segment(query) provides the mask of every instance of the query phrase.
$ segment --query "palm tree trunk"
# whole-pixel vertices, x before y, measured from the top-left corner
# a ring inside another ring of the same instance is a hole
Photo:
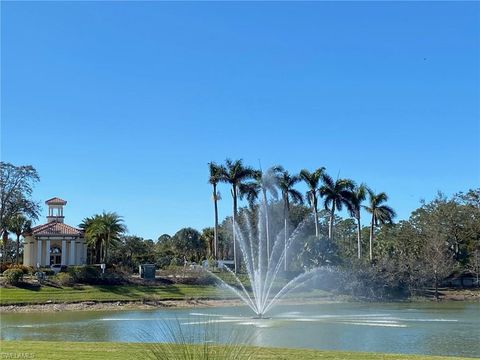
[[[319,236],[318,221],[317,201],[316,197],[313,193],[312,197],[313,209],[314,213],[315,231],[315,235],[318,239]]]
[[[237,192],[236,185],[234,185],[232,190],[233,200],[233,217],[232,221],[233,233],[233,243],[234,263],[234,271],[236,275],[238,271],[240,266],[239,267],[237,256],[236,236],[235,231],[237,212]]]
[[[369,255],[370,261],[373,261],[373,248],[374,232],[374,228],[375,218],[373,214],[372,213],[372,218],[371,222],[370,233],[369,252]]]
[[[287,251],[288,231],[288,197],[284,202],[284,250],[284,271],[287,271]]]
[[[266,189],[262,186],[263,198],[264,205],[265,211],[266,231],[266,237],[267,257],[267,268],[269,263],[270,255],[270,245],[269,226],[269,218],[267,202],[267,196]]]
[[[360,215],[358,215],[357,218],[357,253],[358,259],[361,259],[361,226]]]
[[[329,240],[332,241],[333,241],[333,230],[334,216],[335,206],[335,202],[332,203],[332,208],[330,212],[329,227]]]
[[[218,210],[217,197],[216,184],[213,184],[214,207],[214,259],[217,260],[218,258]]]
[[[19,262],[19,255],[20,239],[20,234],[17,234],[16,249],[16,263],[18,266]]]
[[[101,263],[102,262],[103,250],[103,242],[101,239],[99,242],[97,257],[97,263]]]
[[[104,263],[106,264],[107,262],[108,248],[110,244],[110,234],[108,234],[106,240],[104,254]]]

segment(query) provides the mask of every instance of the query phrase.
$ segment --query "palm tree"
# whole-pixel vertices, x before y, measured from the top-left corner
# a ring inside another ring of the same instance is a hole
[[[315,228],[315,235],[318,239],[319,235],[318,222],[318,203],[317,192],[320,180],[326,168],[322,167],[311,173],[305,169],[301,170],[299,175],[302,180],[306,183],[309,188],[306,194],[307,199],[311,207],[314,214]]]
[[[234,260],[234,267],[236,274],[240,266],[239,262],[239,258],[237,256],[237,248],[235,230],[236,219],[238,214],[238,206],[239,186],[245,182],[246,180],[251,179],[254,175],[254,170],[251,168],[243,165],[243,160],[241,159],[233,161],[230,159],[226,159],[225,164],[221,172],[220,181],[231,185],[231,193],[233,201],[233,238]]]
[[[106,263],[108,258],[108,250],[112,245],[117,244],[120,240],[120,235],[126,232],[127,229],[123,222],[123,218],[114,212],[103,212],[102,216],[102,220],[104,233],[104,254],[103,263]]]
[[[120,235],[127,231],[126,227],[123,223],[123,218],[114,212],[104,212],[100,215],[95,215],[91,218],[85,218],[80,227],[84,229],[87,240],[90,244],[95,244],[96,260],[98,262],[106,263],[108,259],[108,249],[120,241]]]
[[[209,174],[210,172],[209,183],[212,185],[213,189],[212,197],[214,202],[214,239],[213,250],[214,248],[213,254],[215,259],[218,259],[217,253],[218,251],[218,202],[221,198],[220,194],[217,190],[217,186],[220,180],[223,171],[222,166],[218,165],[213,162],[209,162]]]
[[[94,224],[100,221],[100,215],[97,214],[91,217],[87,217],[83,219],[82,223],[79,224],[79,228],[81,228],[85,233],[85,237],[88,247],[93,251],[91,252],[92,256],[91,259],[92,263],[97,263],[97,264],[101,262],[101,256],[102,238],[96,233],[92,231]]]
[[[16,242],[16,264],[19,265],[19,254],[20,240],[20,236],[31,229],[32,222],[23,215],[18,213],[17,215],[10,219],[8,230],[13,233],[15,233],[17,237]]]
[[[323,201],[325,209],[330,212],[329,221],[329,238],[332,242],[334,234],[333,235],[333,230],[335,210],[341,211],[344,205],[350,210],[351,204],[350,205],[351,192],[354,187],[354,181],[347,179],[337,179],[335,182],[329,174],[324,173],[322,176],[323,185],[319,188],[319,195],[325,199]]]
[[[373,243],[375,234],[374,233],[374,227],[380,224],[392,223],[393,218],[396,216],[395,211],[390,207],[384,204],[388,199],[387,194],[383,192],[376,194],[371,190],[369,188],[368,192],[370,205],[365,207],[368,212],[372,214],[370,232],[370,236],[369,251],[370,261],[374,260],[373,259]]]
[[[369,190],[367,186],[363,183],[359,186],[356,186],[349,196],[351,196],[350,200],[351,204],[350,212],[351,216],[355,218],[357,222],[357,253],[358,259],[361,259],[361,223],[360,219],[362,206],[362,202],[366,199],[367,191]]]
[[[296,175],[290,175],[288,171],[284,170],[277,176],[277,183],[282,195],[282,197],[284,208],[284,270],[287,271],[287,243],[289,234],[288,223],[290,207],[290,200],[294,203],[303,203],[303,196],[298,190],[294,189],[294,185],[301,181],[300,177]]]

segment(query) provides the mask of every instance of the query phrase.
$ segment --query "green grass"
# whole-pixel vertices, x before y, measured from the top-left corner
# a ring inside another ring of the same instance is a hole
[[[71,303],[87,301],[104,302],[127,301],[138,301],[200,299],[225,299],[236,298],[230,291],[216,287],[212,285],[189,285],[177,284],[175,285],[156,286],[134,285],[81,285],[73,287],[56,287],[46,286],[21,288],[23,287],[0,288],[0,305],[18,305],[43,304],[47,302],[58,303]],[[295,297],[315,298],[328,296],[328,293],[320,291],[305,293],[296,293]]]
[[[201,299],[210,298],[220,298],[231,297],[230,293],[212,286],[183,285],[149,286],[133,285],[82,285],[74,287],[66,287],[60,288],[48,286],[25,288],[18,287],[14,288],[4,288],[0,289],[0,305],[42,304],[47,302],[60,303],[69,303],[87,301],[105,302],[118,301],[166,300],[182,300],[188,298],[197,298]]]
[[[144,358],[146,345],[138,343],[90,342],[58,342],[36,341],[2,341],[0,344],[0,358],[47,360],[92,360],[97,359],[101,360],[118,359],[140,359]],[[305,350],[301,349],[256,348],[255,353],[255,359],[271,360],[275,359],[284,360],[311,360],[315,359],[328,360],[405,360],[409,359],[416,360],[453,360],[453,357],[402,355],[398,355],[375,353]],[[454,357],[458,360],[467,358]]]

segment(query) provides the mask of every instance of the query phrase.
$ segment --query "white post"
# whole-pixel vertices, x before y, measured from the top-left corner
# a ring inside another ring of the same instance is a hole
[[[69,265],[75,265],[76,261],[75,260],[75,240],[71,240],[70,243],[70,252],[69,261]]]
[[[47,267],[50,266],[50,240],[46,240],[46,246],[45,253],[46,251],[45,258],[45,264]]]
[[[61,255],[61,265],[66,265],[66,247],[66,240],[62,240]]]
[[[42,242],[41,240],[37,240],[37,264],[42,265]]]

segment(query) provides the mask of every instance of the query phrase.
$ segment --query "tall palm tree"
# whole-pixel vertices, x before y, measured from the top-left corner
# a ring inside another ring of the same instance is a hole
[[[19,254],[20,240],[20,236],[31,229],[32,222],[28,219],[22,214],[18,214],[10,219],[9,226],[8,228],[10,232],[15,233],[17,237],[16,242],[16,264],[19,265]]]
[[[290,175],[287,170],[283,170],[277,177],[277,183],[282,195],[283,204],[284,212],[283,210],[284,220],[284,270],[287,271],[287,244],[289,233],[288,224],[290,208],[290,201],[294,203],[303,203],[303,196],[298,190],[294,189],[295,184],[301,181],[300,177],[296,175]]]
[[[319,185],[320,180],[326,168],[322,167],[312,172],[312,173],[305,169],[301,170],[299,176],[307,185],[309,189],[306,194],[307,199],[311,207],[314,214],[315,228],[315,235],[318,239],[319,235],[318,222],[318,202],[317,193]]]
[[[223,171],[222,166],[217,164],[213,162],[209,162],[209,172],[210,174],[209,179],[209,183],[213,186],[213,191],[212,196],[214,204],[214,233],[213,254],[214,258],[218,260],[218,202],[221,198],[220,194],[217,190],[217,186],[220,181]]]
[[[225,165],[222,169],[220,181],[231,185],[231,193],[233,201],[233,239],[234,261],[234,269],[236,274],[240,268],[239,259],[237,255],[237,248],[235,230],[235,226],[238,213],[238,208],[239,186],[247,180],[252,178],[254,175],[254,169],[244,165],[242,159],[237,160],[225,159]]]
[[[369,200],[369,206],[364,207],[368,212],[372,214],[370,232],[369,255],[371,262],[373,259],[373,244],[375,233],[374,234],[375,226],[381,224],[392,223],[393,219],[396,215],[394,210],[390,207],[384,204],[388,199],[387,194],[383,192],[376,194],[371,190],[368,190]]]
[[[100,215],[95,215],[91,218],[86,218],[79,226],[84,229],[88,242],[95,245],[96,257],[96,262],[100,261],[105,264],[108,260],[108,251],[111,246],[114,245],[120,241],[120,235],[124,233],[127,230],[124,224],[121,216],[114,212],[104,212]]]
[[[361,259],[361,214],[362,204],[365,200],[367,195],[368,188],[363,182],[362,184],[354,188],[350,195],[351,196],[350,200],[351,204],[350,212],[351,216],[355,218],[357,222],[357,253],[358,259]]]
[[[325,209],[330,212],[329,221],[329,238],[332,242],[334,235],[333,230],[335,210],[341,211],[344,205],[350,210],[351,205],[350,200],[352,191],[354,187],[354,181],[347,179],[337,179],[335,182],[329,174],[324,173],[322,176],[323,185],[319,188],[319,195],[325,199],[323,201]]]

